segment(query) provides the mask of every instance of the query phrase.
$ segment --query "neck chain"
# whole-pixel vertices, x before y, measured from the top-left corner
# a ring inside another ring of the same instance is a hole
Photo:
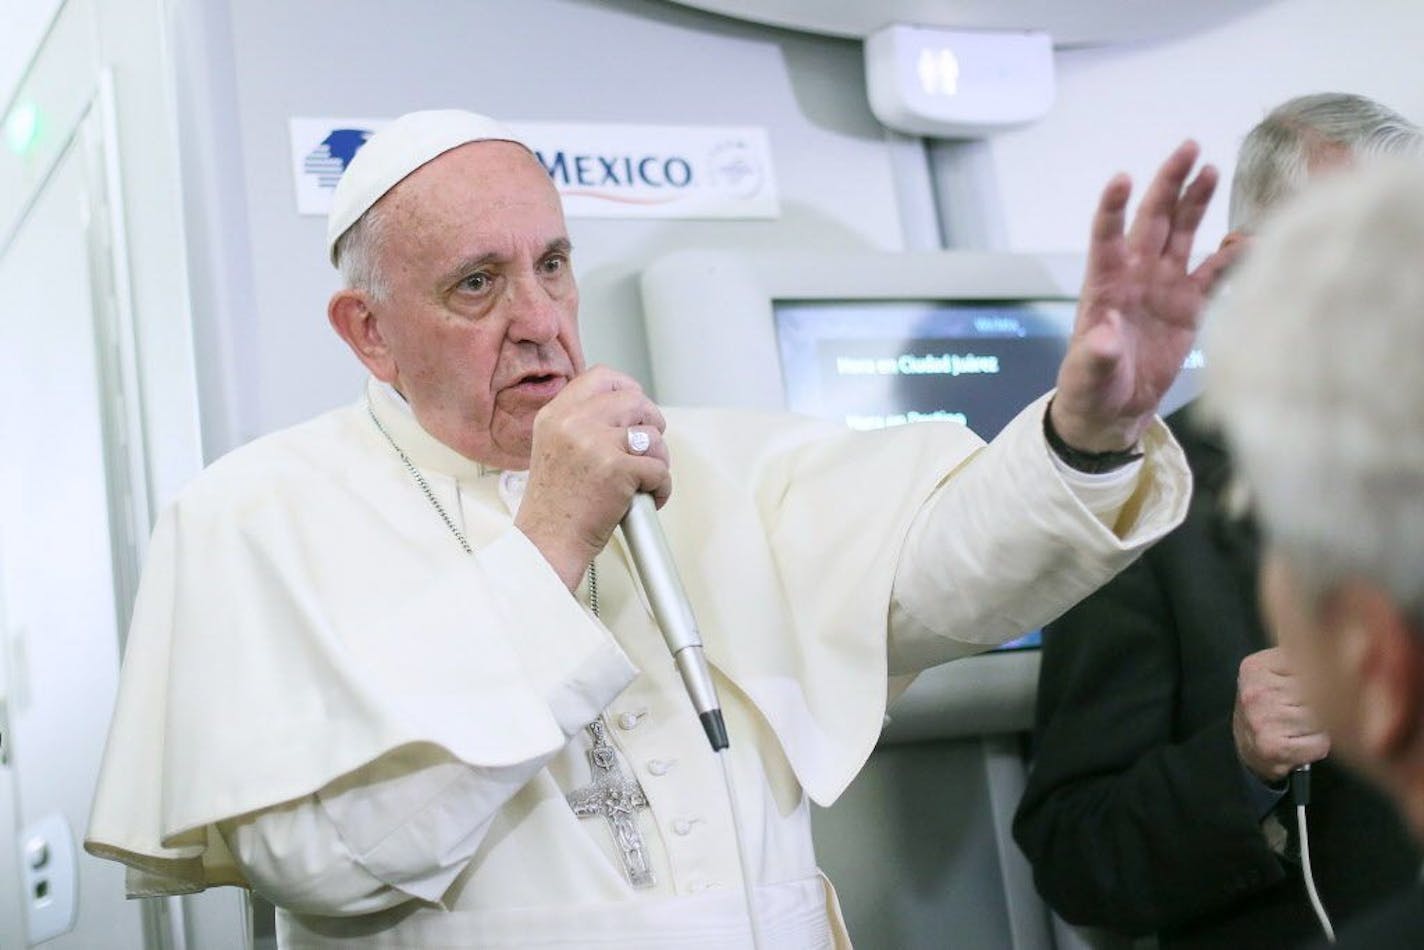
[[[643,889],[655,886],[655,878],[636,818],[637,810],[650,808],[649,802],[636,778],[626,777],[619,767],[615,748],[608,739],[606,727],[600,716],[585,727],[591,741],[588,753],[592,778],[591,784],[568,793],[566,800],[578,818],[602,816],[608,824],[621,859],[625,875],[635,888]],[[368,399],[368,413],[374,424],[399,457],[405,467],[464,552],[471,556],[474,550],[466,537],[446,511],[421,473],[382,424]],[[595,618],[600,615],[596,563],[590,562],[587,572],[588,607]]]
[[[426,479],[380,421],[372,405],[368,399],[367,406],[368,414],[376,427],[401,460],[405,467],[454,538],[467,555],[473,555],[473,549],[466,537],[446,511],[430,487]],[[599,617],[599,607],[596,564],[591,561],[587,571],[588,598],[590,610],[595,617]]]

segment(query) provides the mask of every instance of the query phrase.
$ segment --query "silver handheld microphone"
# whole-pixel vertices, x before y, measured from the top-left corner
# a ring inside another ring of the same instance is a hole
[[[638,492],[634,497],[621,526],[658,625],[674,658],[689,695],[714,751],[725,749],[729,745],[723,716],[704,654],[699,631],[658,519],[655,503],[650,495]]]

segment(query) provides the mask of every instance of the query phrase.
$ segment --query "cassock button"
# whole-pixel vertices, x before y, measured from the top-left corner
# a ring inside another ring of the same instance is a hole
[[[671,761],[658,759],[650,759],[647,764],[647,768],[650,773],[655,776],[662,776],[668,773],[673,767],[675,760]]]
[[[680,836],[686,836],[692,831],[692,822],[684,819],[679,819],[674,821],[672,826],[674,833]]]
[[[625,712],[619,715],[617,721],[619,728],[625,731],[630,731],[637,728],[646,712],[641,711],[639,712]]]

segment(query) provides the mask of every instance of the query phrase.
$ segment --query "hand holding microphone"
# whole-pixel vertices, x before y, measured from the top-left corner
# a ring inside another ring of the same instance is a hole
[[[1321,730],[1311,709],[1305,704],[1299,682],[1279,648],[1272,648],[1248,655],[1240,665],[1236,703],[1232,719],[1233,735],[1239,756],[1251,771],[1266,782],[1279,782],[1297,768],[1324,758],[1330,750],[1329,736]]]
[[[714,751],[728,747],[724,721],[703,652],[698,630],[655,510],[671,494],[670,458],[661,436],[666,424],[660,411],[631,377],[605,367],[594,367],[570,381],[535,418],[529,480],[515,523],[545,556],[571,590],[576,588],[588,563],[606,546],[614,527],[620,523],[652,610]]]
[[[631,376],[597,365],[574,377],[534,418],[528,483],[514,523],[536,546],[571,591],[576,589],[588,564],[605,547],[636,493],[648,493],[661,505],[672,491],[668,452],[660,436],[666,424],[661,412]]]

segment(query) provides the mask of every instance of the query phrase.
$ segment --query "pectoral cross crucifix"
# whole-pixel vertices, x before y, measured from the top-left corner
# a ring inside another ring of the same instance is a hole
[[[594,742],[588,753],[593,777],[592,783],[568,793],[567,799],[575,815],[582,818],[602,815],[608,823],[622,858],[626,875],[634,888],[654,887],[655,880],[641,834],[638,829],[636,810],[650,807],[646,795],[636,780],[625,776],[619,766],[614,748],[608,739],[604,722],[595,719],[587,728]]]

